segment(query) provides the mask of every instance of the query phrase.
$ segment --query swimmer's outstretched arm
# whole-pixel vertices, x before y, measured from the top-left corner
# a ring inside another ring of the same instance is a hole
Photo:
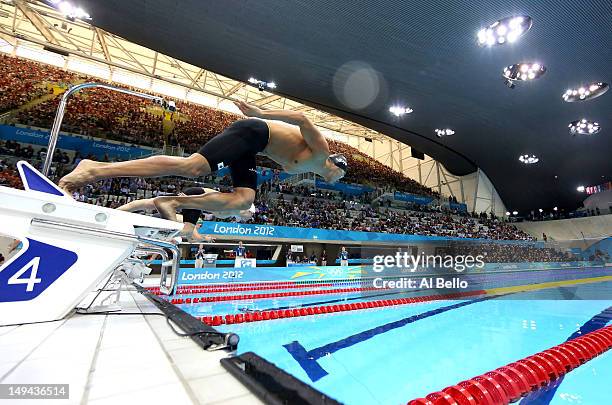
[[[152,211],[156,210],[154,202],[153,203],[154,198],[150,198],[148,199],[135,200],[117,208],[118,210],[130,212],[141,211],[141,210],[146,211]]]
[[[116,208],[120,210],[128,212],[143,211],[155,211],[157,210],[154,202],[155,198],[151,198],[147,199],[135,200]],[[254,205],[250,208],[245,210],[232,210],[210,211],[212,215],[218,218],[224,218],[239,217],[243,219],[247,219],[251,218],[254,212]],[[211,193],[218,193],[218,191],[213,189],[204,188],[206,194]],[[179,193],[178,197],[189,197],[182,193]],[[192,197],[196,196],[200,197],[205,194],[200,195],[192,195]],[[191,227],[195,227],[194,223]]]
[[[154,201],[156,208],[163,218],[176,221],[176,211],[179,209],[196,209],[213,213],[227,211],[234,211],[247,210],[252,204],[255,198],[255,190],[249,188],[237,187],[230,193],[208,193],[203,195],[181,196],[169,196],[157,197]]]
[[[235,101],[234,103],[246,116],[272,120],[278,120],[286,122],[290,124],[299,126],[304,139],[312,151],[316,155],[322,155],[326,158],[330,153],[328,144],[325,138],[315,126],[302,112],[287,110],[264,110],[257,107],[241,101]]]
[[[204,235],[199,233],[198,228],[199,230],[199,225],[195,225],[190,223],[184,223],[184,227],[181,231],[181,236],[185,237],[192,242],[197,241],[201,241],[210,243],[215,241],[212,235]]]

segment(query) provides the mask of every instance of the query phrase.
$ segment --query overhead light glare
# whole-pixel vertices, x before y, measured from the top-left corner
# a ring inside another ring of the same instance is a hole
[[[64,1],[50,0],[51,4],[55,6],[60,12],[70,20],[80,19],[83,20],[91,20],[91,16],[85,11],[80,7],[76,6],[68,1]]]
[[[574,135],[590,135],[597,134],[601,129],[599,123],[590,121],[585,118],[571,122],[568,126],[570,133]]]
[[[546,71],[546,67],[539,63],[518,63],[504,67],[502,74],[504,78],[504,82],[508,87],[513,88],[515,87],[515,81],[524,81],[537,79],[543,75]]]
[[[582,186],[578,186],[577,189],[577,191],[582,193],[583,192],[585,191],[585,187],[581,185]]]
[[[479,46],[486,46],[501,45],[507,42],[514,42],[531,28],[532,20],[530,16],[512,16],[497,21],[487,27],[480,29],[477,34],[477,42]]]
[[[449,136],[456,134],[454,133],[456,132],[451,129],[448,128],[444,129],[435,129],[435,132],[438,137]]]
[[[539,159],[536,155],[532,155],[527,154],[519,156],[519,160],[520,162],[528,165],[538,163],[539,161]]]
[[[409,107],[397,106],[393,106],[389,108],[389,112],[390,112],[396,116],[399,117],[406,114],[412,113],[414,111]]]
[[[609,84],[602,82],[594,82],[587,85],[581,86],[579,88],[569,89],[562,95],[563,100],[567,102],[571,102],[591,100],[600,96],[607,92],[609,88]]]
[[[278,86],[273,82],[268,82],[256,79],[257,78],[251,77],[248,80],[248,82],[254,85],[261,91],[272,89],[274,89]]]

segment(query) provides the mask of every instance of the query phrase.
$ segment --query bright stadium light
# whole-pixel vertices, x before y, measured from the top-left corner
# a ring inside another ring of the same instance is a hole
[[[397,106],[393,106],[389,108],[389,112],[393,114],[398,117],[402,116],[402,115],[411,113],[414,111],[409,107]]]
[[[454,133],[456,132],[451,129],[445,128],[447,129],[435,129],[435,132],[437,137],[450,136],[456,134]]]
[[[543,209],[539,208],[538,210],[541,214],[543,211]]]
[[[504,214],[506,214],[506,216],[510,216],[512,214],[508,211]]]
[[[487,27],[480,29],[477,34],[477,44],[482,47],[486,46],[490,47],[496,45],[501,45],[507,43],[513,43],[530,29],[532,24],[532,18],[528,16],[512,16],[497,21]]]
[[[275,89],[277,86],[275,82],[268,82],[256,79],[257,78],[251,77],[248,80],[249,83],[254,85],[255,86],[261,91],[272,89]]]
[[[569,89],[562,95],[563,100],[567,102],[573,102],[590,100],[600,96],[607,92],[609,88],[609,84],[602,82],[594,82],[590,84],[585,86],[581,86],[577,88]]]
[[[576,135],[576,134],[583,135],[591,135],[596,134],[601,131],[601,127],[598,122],[593,122],[584,118],[582,119],[571,122],[568,126],[571,134]]]
[[[583,192],[585,191],[585,187],[581,185],[582,186],[578,186],[577,189],[577,191],[582,193]]]
[[[513,211],[512,214],[516,216],[517,214],[518,216],[518,211]]]
[[[519,157],[519,161],[524,164],[531,165],[529,164],[534,164],[539,162],[539,158],[535,155],[530,155],[526,154],[524,155],[520,155]]]
[[[504,82],[508,87],[513,88],[515,87],[515,81],[526,81],[540,78],[546,71],[546,67],[541,64],[536,62],[537,63],[518,63],[504,67],[502,75],[505,79]]]
[[[70,2],[61,0],[50,0],[49,2],[63,14],[67,18],[72,21],[76,19],[87,20],[91,20],[91,16],[85,11],[80,7],[76,6]]]
[[[554,211],[558,211],[558,207],[555,206],[553,209]]]

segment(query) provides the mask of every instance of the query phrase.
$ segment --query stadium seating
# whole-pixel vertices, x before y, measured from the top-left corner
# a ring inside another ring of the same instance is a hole
[[[171,122],[167,137],[162,133],[162,114],[151,107],[150,103],[136,97],[103,89],[91,89],[73,97],[68,105],[63,126],[64,130],[78,134],[106,138],[138,145],[161,147],[165,143],[181,147],[188,153],[192,153],[241,116],[184,101],[177,102],[178,112],[167,117]],[[46,85],[52,83],[58,86],[85,81],[101,81],[94,78],[76,74],[28,60],[1,55],[3,64],[2,69],[3,78],[0,86],[6,93],[0,111],[14,109],[49,92]],[[333,153],[343,153],[347,155],[351,169],[346,178],[346,182],[365,183],[388,189],[436,197],[436,192],[395,171],[347,144],[330,140],[330,148]],[[51,127],[59,99],[56,97],[31,106],[19,112],[11,119],[12,123],[44,128]],[[260,158],[259,164],[269,167],[278,168],[272,161]]]
[[[40,64],[19,58],[15,58],[0,54],[0,114],[25,104],[34,99],[50,93],[52,91],[50,85],[53,84],[60,86],[69,81],[76,79],[77,76],[52,66]]]

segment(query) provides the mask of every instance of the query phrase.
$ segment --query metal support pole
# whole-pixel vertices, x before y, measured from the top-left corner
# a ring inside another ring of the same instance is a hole
[[[475,212],[476,208],[476,205],[478,197],[478,193],[480,178],[480,170],[481,169],[477,168],[476,175],[476,179],[474,193],[474,197],[473,210],[471,211]]]
[[[67,103],[70,96],[78,91],[89,88],[102,88],[127,94],[151,100],[163,106],[165,100],[161,97],[117,87],[111,85],[100,83],[84,83],[72,87],[63,94],[58,107],[51,131],[48,144],[46,156],[42,172],[46,176],[48,176],[57,142]]]

